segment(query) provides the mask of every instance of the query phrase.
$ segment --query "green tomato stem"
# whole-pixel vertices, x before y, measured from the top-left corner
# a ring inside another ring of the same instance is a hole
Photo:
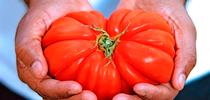
[[[91,28],[96,31],[101,32],[101,35],[97,38],[96,42],[100,50],[102,50],[107,58],[110,58],[114,51],[116,47],[119,43],[119,40],[122,35],[125,34],[126,30],[127,32],[128,24],[127,26],[122,32],[117,35],[112,39],[111,39],[109,35],[106,31],[101,28]]]

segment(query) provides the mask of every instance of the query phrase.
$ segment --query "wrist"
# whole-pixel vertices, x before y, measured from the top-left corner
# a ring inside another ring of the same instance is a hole
[[[120,8],[135,9],[140,9],[153,11],[158,10],[160,11],[162,9],[176,7],[182,7],[180,6],[184,7],[186,5],[184,5],[186,0],[129,0],[129,3],[128,0],[120,0],[120,3],[118,7]]]
[[[38,8],[36,7],[41,7],[45,6],[54,5],[55,9],[57,6],[62,7],[66,9],[68,9],[72,11],[84,10],[88,10],[92,9],[88,1],[89,0],[25,0],[25,2],[28,6],[30,8],[34,7]]]

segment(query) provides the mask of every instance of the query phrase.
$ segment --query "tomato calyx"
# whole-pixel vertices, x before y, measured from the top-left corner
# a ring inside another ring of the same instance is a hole
[[[114,51],[116,47],[119,43],[120,42],[119,40],[122,35],[127,31],[128,25],[127,26],[121,33],[120,33],[113,38],[110,37],[108,33],[109,32],[107,32],[101,28],[91,28],[96,31],[101,32],[101,34],[97,37],[96,41],[96,45],[97,44],[99,49],[102,50],[107,58],[110,58]]]
[[[106,57],[110,57],[112,54],[116,46],[117,45],[116,40],[111,39],[108,35],[103,34],[103,35],[100,36],[98,40],[98,45],[99,49],[103,51],[104,52]]]

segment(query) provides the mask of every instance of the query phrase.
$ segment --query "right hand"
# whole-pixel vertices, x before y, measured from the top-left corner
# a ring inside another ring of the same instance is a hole
[[[45,33],[49,27],[52,22],[68,13],[76,11],[88,11],[92,10],[92,9],[87,0],[29,0],[29,8],[27,12],[19,24],[16,35],[16,39],[15,43],[16,43],[17,66],[18,74],[20,79],[24,82],[32,89],[45,99],[86,99],[95,100],[96,98],[95,94],[89,91],[82,91],[82,86],[78,83],[74,81],[60,81],[53,79],[47,74],[48,72],[48,68],[47,63],[43,55],[43,53],[41,45],[41,41],[42,37]]]
[[[161,14],[173,29],[174,33],[175,33],[176,47],[175,46],[176,51],[176,55],[174,59],[175,64],[174,68],[174,72],[172,76],[171,82],[158,85],[154,85],[146,83],[140,83],[136,84],[133,88],[137,95],[134,96],[125,94],[119,94],[114,97],[114,100],[128,99],[129,100],[139,99],[148,100],[173,100],[179,91],[183,89],[186,80],[188,75],[195,65],[196,61],[196,29],[185,8],[185,0],[128,0],[121,0],[120,4],[117,9],[124,9],[124,8],[133,10],[136,9],[140,9]]]

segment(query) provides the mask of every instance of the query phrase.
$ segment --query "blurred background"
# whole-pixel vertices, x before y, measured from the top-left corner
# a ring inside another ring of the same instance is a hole
[[[18,99],[22,99],[39,100],[43,99],[39,95],[34,92],[26,85],[19,80],[17,75],[16,68],[15,50],[14,43],[15,34],[16,28],[22,16],[23,16],[27,9],[25,5],[22,0],[0,0],[0,99],[6,96],[9,98]],[[176,100],[186,100],[186,98],[191,99],[189,98],[196,100],[196,98],[200,99],[204,98],[210,100],[210,86],[210,44],[209,46],[210,40],[210,13],[206,11],[210,8],[210,0],[188,0],[186,8],[187,8],[188,12],[192,19],[197,29],[197,64],[188,77],[186,85],[184,90],[177,96]],[[104,13],[107,18],[111,12],[115,9],[117,4],[118,4],[119,0],[89,0],[94,9],[98,10]],[[194,91],[194,93],[191,92]]]

